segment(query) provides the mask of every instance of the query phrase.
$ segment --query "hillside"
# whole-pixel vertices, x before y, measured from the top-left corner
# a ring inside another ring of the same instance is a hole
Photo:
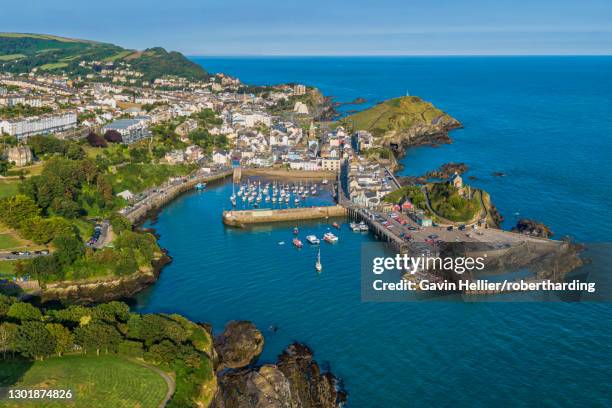
[[[351,115],[343,119],[342,122],[349,124],[356,130],[366,130],[371,132],[376,136],[382,136],[389,132],[402,132],[418,126],[435,126],[445,124],[459,123],[454,118],[437,108],[432,104],[414,96],[406,96],[388,100],[363,111]]]
[[[174,75],[195,80],[207,78],[208,74],[202,67],[190,61],[179,52],[169,52],[159,47],[152,48],[141,51],[129,50],[116,45],[92,41],[37,34],[0,33],[0,70],[15,73],[29,72],[34,68],[52,73],[59,73],[64,72],[72,76],[88,74],[92,69],[80,65],[80,61],[123,62],[130,64],[132,68],[143,73],[142,80],[151,81],[165,75]]]

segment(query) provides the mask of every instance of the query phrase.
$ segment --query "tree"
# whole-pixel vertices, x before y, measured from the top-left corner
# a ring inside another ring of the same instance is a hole
[[[123,141],[122,136],[118,131],[114,130],[107,130],[104,135],[104,139],[108,142],[113,143],[120,143]]]
[[[70,143],[66,151],[66,157],[67,157],[72,160],[80,160],[84,158],[85,156],[85,152],[78,144],[74,143]]]
[[[94,132],[90,132],[87,136],[86,139],[89,144],[93,147],[106,147],[107,143],[105,139]]]
[[[26,357],[37,359],[41,359],[41,360],[55,352],[56,346],[55,339],[42,322],[30,321],[26,321],[19,326],[17,332],[15,345],[17,350]]]
[[[132,225],[130,221],[125,217],[117,213],[112,213],[110,217],[109,216],[109,221],[112,227],[115,234],[120,234],[124,231],[131,231]]]
[[[40,210],[33,199],[22,194],[17,194],[17,195],[0,200],[0,218],[2,222],[12,228],[17,229],[19,228],[21,223],[25,220],[40,215]]]
[[[69,329],[58,323],[49,323],[45,326],[49,332],[55,340],[55,351],[60,357],[66,352],[70,351],[74,344],[74,337]]]
[[[4,357],[6,357],[6,352],[10,351],[12,352],[16,350],[16,342],[18,329],[18,325],[9,322],[5,322],[0,324],[0,351],[2,351]]]
[[[71,219],[77,218],[80,214],[81,209],[78,203],[72,200],[65,197],[56,197],[52,202],[51,207],[52,211],[56,214],[63,217]]]
[[[54,254],[57,258],[58,262],[64,267],[70,265],[84,253],[84,245],[78,238],[68,235],[60,235],[53,240],[53,244],[56,249]]]
[[[110,350],[116,350],[117,346],[122,339],[121,335],[114,326],[99,322],[94,322],[78,327],[74,332],[76,342],[86,350],[96,350],[96,354],[99,355],[101,350],[105,349],[107,353]]]
[[[39,321],[42,319],[42,315],[39,309],[28,303],[22,302],[14,302],[9,308],[7,315],[8,317],[22,321],[35,320]]]

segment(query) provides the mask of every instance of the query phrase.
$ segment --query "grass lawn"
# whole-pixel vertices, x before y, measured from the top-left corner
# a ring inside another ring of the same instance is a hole
[[[19,182],[19,180],[0,180],[0,198],[11,196],[17,193]]]
[[[21,242],[11,234],[5,233],[7,234],[0,234],[0,250],[7,250],[17,248],[21,246]]]
[[[13,277],[14,276],[14,272],[16,261],[11,261],[1,260],[0,263],[0,279],[9,279]]]
[[[162,377],[150,369],[116,355],[92,356],[74,355],[60,358],[54,357],[43,361],[27,362],[22,360],[10,361],[0,361],[0,386],[16,388],[71,389],[75,398],[71,401],[16,403],[12,404],[4,401],[0,403],[0,407],[80,407],[87,408],[126,407],[157,408],[167,392],[167,385]]]

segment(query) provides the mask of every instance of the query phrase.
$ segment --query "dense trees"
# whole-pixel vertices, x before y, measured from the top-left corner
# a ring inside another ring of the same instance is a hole
[[[89,144],[93,147],[104,147],[108,146],[106,141],[103,137],[99,135],[94,132],[90,132],[87,136],[86,139]]]
[[[0,349],[3,358],[10,358],[16,353],[27,359],[43,359],[56,354],[60,359],[64,354],[85,353],[91,354],[116,353],[130,357],[140,357],[153,364],[159,365],[163,370],[175,372],[177,389],[169,406],[182,407],[197,406],[203,383],[214,378],[210,358],[212,351],[211,335],[204,328],[178,315],[150,314],[142,315],[130,312],[128,306],[121,302],[112,302],[90,307],[75,305],[64,308],[43,310],[11,297],[0,295]]]
[[[118,131],[114,130],[109,130],[104,133],[104,138],[107,142],[114,143],[121,143],[123,140],[122,136]]]

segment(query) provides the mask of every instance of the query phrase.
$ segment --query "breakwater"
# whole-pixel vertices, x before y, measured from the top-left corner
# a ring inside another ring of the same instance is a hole
[[[212,173],[202,174],[197,174],[181,180],[170,182],[151,193],[147,197],[131,206],[126,208],[122,213],[128,220],[134,224],[146,218],[149,213],[159,209],[180,195],[187,191],[194,189],[198,183],[209,183],[214,181],[223,179],[232,175],[233,169],[224,169]]]
[[[236,211],[223,211],[223,223],[230,226],[241,227],[250,224],[303,220],[319,219],[331,217],[341,217],[346,215],[346,209],[338,205],[333,206],[324,206],[303,208],[281,209],[264,209]]]

